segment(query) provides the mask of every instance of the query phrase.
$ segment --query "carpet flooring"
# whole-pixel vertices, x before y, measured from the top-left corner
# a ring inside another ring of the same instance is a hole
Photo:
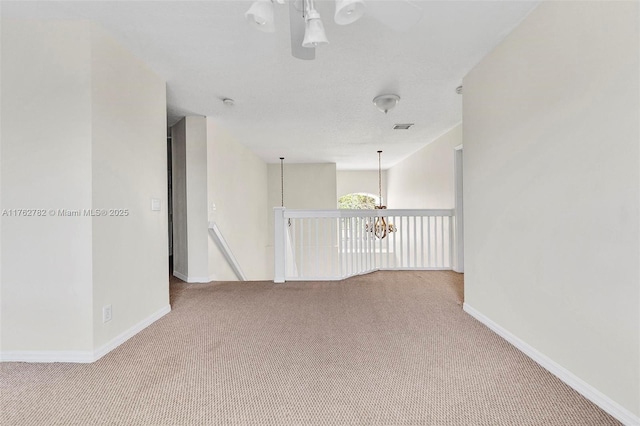
[[[614,425],[619,423],[467,314],[462,311],[462,276],[452,272],[428,271],[394,272],[384,271],[339,282],[319,282],[274,284],[269,282],[186,284],[175,281],[171,284],[172,312],[93,364],[48,364],[0,363],[0,424],[5,425],[576,425]]]

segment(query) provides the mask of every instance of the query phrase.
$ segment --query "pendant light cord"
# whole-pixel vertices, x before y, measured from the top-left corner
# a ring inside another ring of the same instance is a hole
[[[283,167],[283,163],[284,157],[280,157],[281,167],[280,166],[281,176],[281,207],[284,207],[284,180]]]
[[[376,152],[378,152],[379,160],[379,206],[382,207],[382,198],[381,193],[382,193],[381,174],[381,155],[382,151],[380,150]]]

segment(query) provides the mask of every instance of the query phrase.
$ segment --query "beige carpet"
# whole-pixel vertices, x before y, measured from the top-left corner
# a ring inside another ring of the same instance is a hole
[[[4,363],[0,365],[0,425],[87,425],[112,424],[177,425],[582,425],[611,425],[617,422],[462,311],[462,276],[449,272],[381,272],[336,283],[218,283],[203,285],[172,284],[172,312],[97,362],[89,365]]]

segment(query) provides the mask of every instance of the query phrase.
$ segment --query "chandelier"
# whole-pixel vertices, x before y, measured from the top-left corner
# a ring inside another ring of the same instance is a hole
[[[365,224],[365,230],[372,233],[379,239],[383,239],[390,233],[396,232],[397,228],[393,224],[388,222],[387,218],[380,216],[375,219],[373,224],[369,223]],[[377,151],[378,155],[379,165],[378,171],[379,179],[379,205],[375,206],[375,210],[382,209],[388,208],[382,204],[382,194],[381,171],[381,156],[382,150]]]

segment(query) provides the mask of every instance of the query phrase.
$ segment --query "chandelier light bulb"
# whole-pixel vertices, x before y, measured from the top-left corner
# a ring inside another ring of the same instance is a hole
[[[245,17],[251,26],[263,32],[275,32],[273,3],[269,0],[255,0],[245,15]]]
[[[325,33],[323,24],[318,13],[315,9],[310,9],[307,14],[306,19],[305,35],[303,41],[302,46],[308,48],[313,48],[319,45],[329,44]]]

